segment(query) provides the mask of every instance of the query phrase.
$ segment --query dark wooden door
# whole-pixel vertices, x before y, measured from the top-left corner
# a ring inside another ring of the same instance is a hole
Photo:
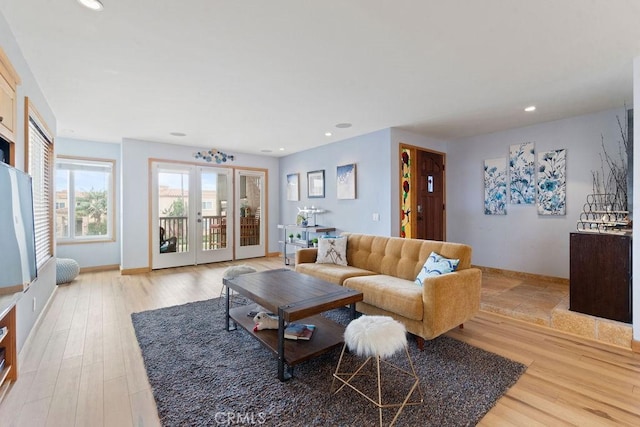
[[[417,151],[417,182],[414,188],[417,188],[417,204],[416,208],[417,214],[417,238],[422,239],[444,241],[444,159],[442,154],[424,151]]]

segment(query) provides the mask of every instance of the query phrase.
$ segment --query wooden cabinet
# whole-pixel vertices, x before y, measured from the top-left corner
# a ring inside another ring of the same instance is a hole
[[[570,233],[570,310],[622,322],[631,323],[632,317],[631,282],[632,262],[632,236],[601,233]]]
[[[4,363],[0,372],[0,402],[2,401],[11,383],[16,381],[18,377],[16,338],[16,305],[17,296],[22,295],[18,293],[19,294],[7,295],[0,297],[0,328],[6,328],[6,332],[0,336],[0,348],[4,349]]]
[[[15,166],[15,150],[11,143],[15,143],[17,120],[16,113],[17,102],[16,91],[17,87],[20,83],[20,78],[11,64],[3,50],[0,47],[0,137],[9,142],[9,159],[7,160],[10,164]]]
[[[16,111],[16,94],[15,90],[7,80],[4,75],[0,75],[0,135],[4,138],[10,141],[15,141]]]

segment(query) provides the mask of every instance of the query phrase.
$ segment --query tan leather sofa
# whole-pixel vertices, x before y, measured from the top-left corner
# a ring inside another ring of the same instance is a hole
[[[390,316],[403,323],[409,332],[424,339],[432,339],[457,326],[461,326],[479,311],[481,287],[481,269],[471,267],[472,247],[463,244],[348,233],[342,233],[347,239],[347,266],[316,263],[317,248],[300,249],[296,254],[296,271],[323,279],[327,281],[361,291],[364,297],[363,302],[357,303],[357,311],[365,314]],[[455,272],[425,279],[423,288],[413,282],[432,251],[445,257],[459,259],[459,264]],[[420,347],[424,343],[418,339]]]

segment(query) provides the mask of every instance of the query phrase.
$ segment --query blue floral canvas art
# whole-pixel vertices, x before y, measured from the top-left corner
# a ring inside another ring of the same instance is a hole
[[[535,204],[535,184],[534,180],[535,174],[535,167],[534,163],[535,159],[534,143],[529,142],[510,146],[509,166],[510,170],[510,199],[512,204]]]
[[[506,158],[499,158],[497,159],[489,159],[484,161],[484,186],[485,190],[484,199],[484,213],[487,215],[505,215],[507,198],[506,191]]]
[[[537,203],[539,215],[566,215],[566,149],[559,149],[557,150],[543,152],[538,154],[538,188]]]

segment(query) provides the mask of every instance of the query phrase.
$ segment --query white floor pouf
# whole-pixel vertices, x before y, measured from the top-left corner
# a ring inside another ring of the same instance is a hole
[[[74,280],[78,276],[80,269],[78,262],[73,259],[65,258],[56,258],[56,284],[68,283]]]
[[[400,407],[389,425],[393,425],[406,405],[422,404],[423,400],[422,394],[419,384],[419,379],[416,373],[408,351],[405,325],[387,316],[363,316],[350,322],[344,333],[345,342],[336,371],[333,375],[334,379],[342,383],[336,394],[346,386],[350,387],[378,407],[380,426],[383,426],[383,408]],[[408,376],[413,383],[403,402],[383,404],[381,386],[381,375],[380,366],[381,362],[390,366],[400,373]],[[363,368],[373,358],[376,362],[377,384],[377,399],[370,397],[351,383],[356,376],[361,374]],[[367,358],[354,372],[341,372],[340,369],[343,362],[344,355],[347,348],[358,356]],[[401,350],[405,351],[410,371],[404,369],[385,360]],[[417,387],[420,395],[420,401],[409,401],[411,396]]]
[[[244,264],[242,265],[232,266],[227,268],[223,274],[223,279],[231,279],[239,276],[245,274],[257,272],[254,268]],[[225,295],[226,297],[227,288],[224,284],[221,289],[219,304],[221,304]],[[233,295],[232,290],[229,294],[231,298]]]

